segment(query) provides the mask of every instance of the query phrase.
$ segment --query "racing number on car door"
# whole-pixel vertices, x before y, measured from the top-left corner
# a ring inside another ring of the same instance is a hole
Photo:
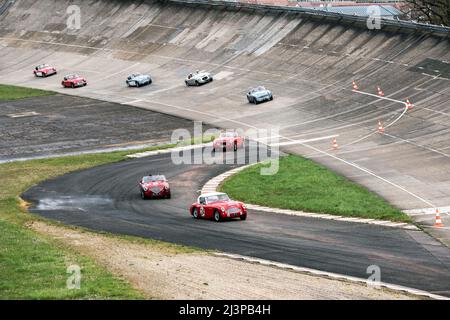
[[[205,210],[204,206],[201,206],[200,209],[200,213],[201,217],[205,217]]]

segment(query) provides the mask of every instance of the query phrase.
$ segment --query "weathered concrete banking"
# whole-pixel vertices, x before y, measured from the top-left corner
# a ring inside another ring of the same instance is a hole
[[[158,1],[78,1],[81,11],[81,30],[68,30],[66,11],[73,1],[57,0],[17,0],[0,18],[0,82],[26,85],[133,105],[206,121],[228,127],[260,128],[279,127],[283,143],[298,139],[303,142],[284,148],[313,158],[375,191],[401,208],[408,209],[450,205],[450,152],[448,120],[450,116],[450,43],[447,35],[393,27],[376,31],[365,29],[363,24],[347,20],[339,21],[290,12],[226,7],[185,5],[178,3]],[[60,76],[38,80],[31,76],[31,67],[41,61],[56,65],[61,73],[75,71],[87,76],[90,85],[79,90],[64,90],[59,86]],[[274,102],[257,106],[248,105],[245,99],[245,89],[260,83],[272,89],[275,95]],[[198,88],[186,88],[182,80],[188,72],[199,68],[213,71],[217,75],[214,83]],[[155,78],[153,86],[132,91],[124,86],[124,76],[133,71],[148,72]],[[393,101],[351,92],[351,82],[354,78],[362,91],[374,93],[378,84]],[[340,151],[329,157],[330,139],[314,139],[339,134]],[[403,115],[404,105],[395,100],[404,101],[408,96],[417,106]],[[373,134],[379,119],[387,126],[386,135]]]

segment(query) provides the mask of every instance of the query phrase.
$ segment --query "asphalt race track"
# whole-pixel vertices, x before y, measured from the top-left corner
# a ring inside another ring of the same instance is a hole
[[[369,225],[293,217],[261,212],[250,211],[247,221],[236,220],[220,222],[192,219],[187,209],[196,200],[198,190],[211,178],[233,167],[233,165],[173,165],[170,153],[156,156],[106,165],[79,172],[72,173],[40,184],[27,191],[22,197],[34,203],[32,212],[64,223],[103,231],[138,236],[267,259],[299,266],[364,278],[368,278],[367,267],[377,264],[381,269],[382,281],[429,291],[438,294],[450,296],[450,260],[449,249],[440,245],[437,241],[420,231],[410,231]],[[149,173],[165,174],[171,184],[172,199],[159,200],[141,200],[137,183],[141,177]],[[223,156],[219,151],[217,157]]]

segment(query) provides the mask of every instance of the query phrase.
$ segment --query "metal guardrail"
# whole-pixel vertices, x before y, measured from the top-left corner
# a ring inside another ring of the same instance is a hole
[[[16,1],[14,0],[8,0],[4,2],[2,6],[0,6],[0,16]]]
[[[238,9],[243,8],[255,10],[282,12],[290,12],[313,17],[321,17],[326,19],[337,20],[344,22],[350,22],[361,23],[366,25],[367,21],[366,17],[345,14],[325,11],[316,9],[301,7],[296,7],[275,5],[250,3],[235,1],[211,0],[164,0],[170,2],[182,4],[188,4],[198,6],[225,7]],[[450,36],[450,27],[432,25],[392,19],[381,18],[382,27],[389,27],[401,29],[405,29],[422,32],[427,32],[446,36]]]

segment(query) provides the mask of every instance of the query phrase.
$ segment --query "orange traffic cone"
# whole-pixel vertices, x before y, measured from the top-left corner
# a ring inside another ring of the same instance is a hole
[[[337,143],[337,139],[335,138],[334,137],[332,144],[333,150],[337,150],[339,147]]]
[[[379,96],[384,97],[385,95],[381,88],[379,87],[381,86],[377,86],[377,92]]]
[[[381,122],[382,121],[378,121],[378,132],[380,133],[384,133],[384,128]]]
[[[441,219],[440,214],[438,209],[436,209],[435,223],[434,226],[437,227],[442,227],[444,226]]]
[[[359,90],[359,88],[355,81],[352,81],[353,90],[356,90],[354,91]]]
[[[414,105],[411,103],[409,99],[406,99],[406,106],[408,110],[412,109]]]

